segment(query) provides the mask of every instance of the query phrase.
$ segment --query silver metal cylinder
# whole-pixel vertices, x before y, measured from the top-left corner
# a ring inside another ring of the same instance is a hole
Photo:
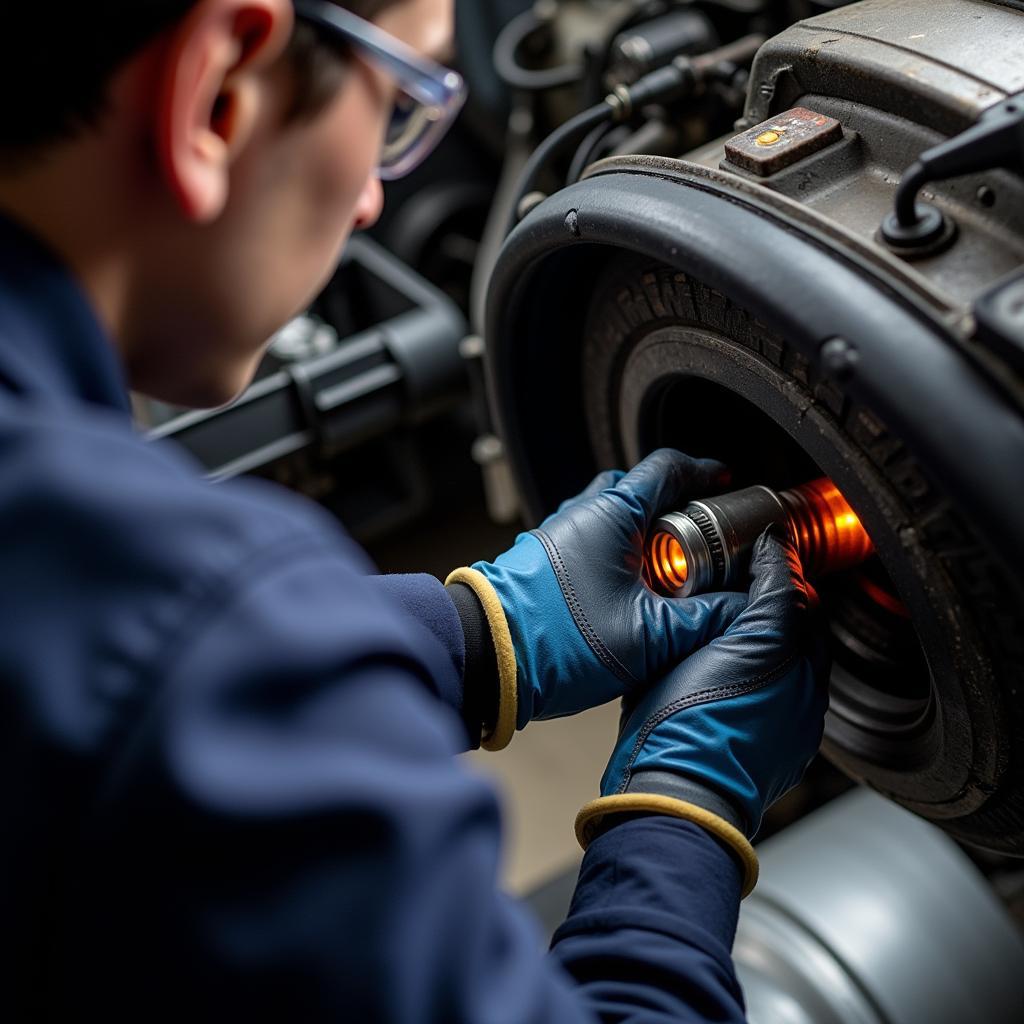
[[[683,597],[714,590],[743,589],[746,585],[745,574],[753,544],[770,524],[787,525],[789,521],[787,509],[776,493],[767,487],[758,485],[717,497],[692,502],[681,512],[670,513],[655,521],[652,534],[666,533],[679,543],[686,561],[686,579],[673,596]]]
[[[1024,1020],[1024,937],[979,871],[942,831],[868,790],[858,790],[835,801],[758,847],[762,874],[757,888],[743,905],[734,951],[738,974],[745,993],[750,1024],[1017,1024]]]
[[[687,571],[686,578],[676,595],[681,597],[712,590],[716,577],[716,567],[711,553],[711,549],[700,529],[687,513],[674,512],[664,516],[655,523],[655,530],[666,533],[679,543],[685,555]]]

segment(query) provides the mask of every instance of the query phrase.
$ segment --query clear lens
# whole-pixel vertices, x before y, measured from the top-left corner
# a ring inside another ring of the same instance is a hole
[[[464,103],[466,94],[464,81],[459,74],[418,53],[373,24],[323,0],[294,0],[297,14],[321,29],[337,44],[353,46],[394,80],[399,92],[385,138],[379,164],[379,177],[389,180],[400,177],[418,165],[443,136]]]
[[[428,143],[433,141],[438,129],[444,127],[446,113],[442,107],[426,105],[404,92],[400,92],[396,99],[390,122],[387,128],[380,160],[382,176],[388,172],[395,173],[417,161],[429,151]]]

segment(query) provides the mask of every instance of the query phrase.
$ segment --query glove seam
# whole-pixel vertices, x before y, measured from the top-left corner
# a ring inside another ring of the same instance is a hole
[[[499,688],[497,717],[493,730],[481,738],[481,746],[487,751],[498,751],[508,746],[515,732],[518,712],[518,671],[510,628],[504,609],[494,588],[482,573],[472,568],[464,567],[452,572],[445,581],[446,586],[456,583],[461,583],[469,587],[476,594],[483,608],[491,633],[496,655]]]
[[[658,794],[630,794],[599,797],[587,804],[579,811],[575,823],[575,835],[584,851],[589,846],[592,826],[609,814],[644,812],[663,814],[693,822],[703,828],[727,847],[738,858],[743,875],[741,898],[745,898],[756,886],[759,873],[759,863],[756,851],[745,835],[728,822],[699,805]]]
[[[607,647],[591,625],[569,577],[567,567],[554,541],[540,528],[531,531],[540,541],[546,552],[563,596],[574,622],[589,646],[601,663],[619,679],[628,684],[637,684],[636,678],[615,656]]]
[[[654,729],[679,712],[700,704],[748,694],[763,688],[788,669],[797,660],[797,655],[793,654],[770,672],[738,684],[709,688],[679,699],[661,709],[660,713],[647,721],[640,731],[624,767],[623,779],[617,792],[621,795],[625,792],[633,773],[634,764],[643,746]]]

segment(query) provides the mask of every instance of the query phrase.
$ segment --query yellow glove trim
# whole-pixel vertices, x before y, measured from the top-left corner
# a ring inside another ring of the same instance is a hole
[[[701,826],[725,844],[739,859],[744,874],[742,896],[746,897],[755,887],[759,873],[758,857],[749,840],[731,824],[702,807],[667,796],[637,793],[601,797],[585,805],[578,814],[575,824],[576,836],[584,851],[594,837],[597,828],[606,816],[620,813],[653,812],[691,821]]]
[[[470,587],[480,601],[487,619],[496,653],[499,687],[499,697],[497,721],[492,732],[481,739],[481,746],[488,751],[498,751],[508,746],[515,733],[518,709],[517,667],[514,648],[505,612],[496,591],[484,575],[477,570],[469,568],[459,568],[450,574],[445,582],[446,587],[456,582]]]

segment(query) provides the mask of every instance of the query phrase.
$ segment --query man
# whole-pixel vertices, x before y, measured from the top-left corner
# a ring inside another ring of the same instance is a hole
[[[424,59],[451,44],[452,0],[365,0],[344,5],[292,0],[84,0],[55,8],[23,3],[4,13],[0,163],[0,519],[4,584],[0,639],[4,833],[1,907],[5,1019],[248,1019],[434,1021],[742,1020],[742,1001],[728,956],[740,897],[757,878],[751,839],[768,804],[796,782],[819,742],[825,701],[823,667],[805,652],[806,593],[791,543],[767,534],[755,550],[751,592],[672,601],[656,597],[640,579],[641,540],[653,517],[667,506],[724,485],[722,466],[658,451],[627,475],[611,472],[497,560],[454,573],[447,586],[426,576],[379,578],[340,527],[308,502],[254,481],[214,487],[173,447],[147,444],[131,430],[127,387],[182,405],[221,404],[244,388],[271,333],[309,301],[329,275],[350,230],[371,224],[381,209],[380,175],[398,175],[422,157],[460,103],[458,79]],[[497,750],[534,719],[566,715],[623,696],[627,713],[597,800],[581,812],[576,831],[588,849],[572,909],[546,958],[524,913],[495,889],[500,830],[495,794],[451,757],[478,742]]]

